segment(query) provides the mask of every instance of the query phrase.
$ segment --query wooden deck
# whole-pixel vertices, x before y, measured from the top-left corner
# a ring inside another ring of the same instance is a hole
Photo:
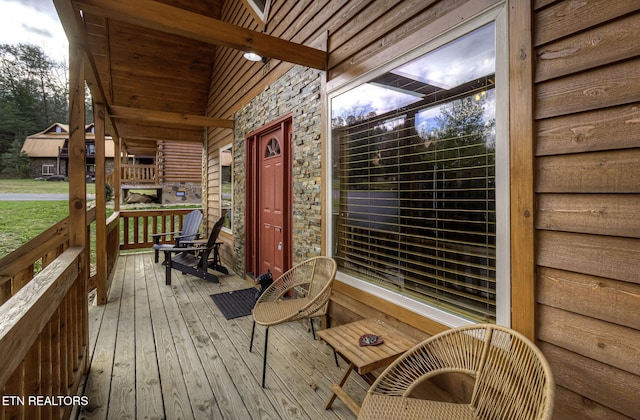
[[[172,287],[164,284],[164,266],[153,263],[153,253],[120,255],[107,305],[90,307],[91,366],[84,392],[90,403],[80,411],[80,418],[192,419],[352,419],[356,418],[341,401],[336,401],[331,410],[323,410],[330,395],[331,384],[341,377],[348,364],[341,360],[339,369],[335,364],[331,347],[320,341],[314,341],[306,322],[285,324],[270,328],[269,355],[265,390],[260,386],[265,329],[258,327],[253,352],[248,351],[252,321],[250,316],[227,321],[210,298],[211,294],[250,287],[249,283],[234,275],[220,275],[220,285],[175,272]],[[359,403],[369,386],[355,374],[344,387]]]

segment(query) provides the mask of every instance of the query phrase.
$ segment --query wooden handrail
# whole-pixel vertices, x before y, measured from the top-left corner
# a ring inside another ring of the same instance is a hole
[[[68,417],[73,407],[47,406],[29,403],[28,397],[38,396],[54,398],[75,396],[88,366],[88,321],[86,287],[84,279],[85,251],[84,247],[71,247],[66,250],[0,307],[0,352],[3,356],[3,361],[0,365],[0,389],[4,389],[3,394],[17,397],[16,404],[0,405],[0,418],[57,418]]]
[[[5,384],[24,356],[60,304],[81,270],[83,248],[73,247],[66,251],[39,274],[27,285],[0,308],[0,354],[7,355],[22,355],[22,357],[14,357],[4,361],[0,366],[0,388]]]
[[[69,223],[67,218],[65,218],[9,254],[0,259],[0,305],[15,294],[31,280],[38,270],[45,268],[68,247],[68,229]],[[95,208],[87,210],[87,229],[95,220]]]
[[[53,249],[64,244],[68,239],[68,220],[65,218],[17,249],[0,259],[0,285],[7,281],[43,255]],[[43,248],[47,251],[43,253]]]

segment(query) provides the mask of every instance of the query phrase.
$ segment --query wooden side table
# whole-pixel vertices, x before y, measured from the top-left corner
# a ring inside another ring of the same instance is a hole
[[[316,332],[318,336],[346,359],[350,365],[339,384],[332,384],[332,394],[325,408],[330,409],[336,397],[341,399],[353,413],[357,416],[361,407],[346,393],[342,387],[346,382],[351,372],[355,371],[371,385],[375,379],[370,372],[380,368],[385,367],[410,348],[417,344],[417,340],[378,320],[372,319],[365,319]],[[376,346],[359,346],[359,338],[365,334],[372,334],[382,337],[383,343]]]

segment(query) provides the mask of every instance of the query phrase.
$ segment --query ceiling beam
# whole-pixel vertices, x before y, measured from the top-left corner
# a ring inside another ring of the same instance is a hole
[[[152,122],[201,127],[206,127],[227,128],[232,129],[234,126],[234,121],[229,119],[221,119],[202,116],[151,110],[112,105],[109,108],[109,116],[114,119],[130,120],[146,122]]]
[[[94,14],[148,28],[185,37],[191,39],[222,46],[242,51],[252,51],[264,57],[268,57],[325,71],[327,63],[327,53],[317,49],[244,28],[219,20],[171,6],[152,0],[78,0],[73,2],[85,13]]]
[[[170,127],[164,127],[153,125],[134,124],[126,121],[119,121],[118,126],[120,136],[124,139],[149,140],[149,141],[160,140],[184,142],[196,142],[203,143],[204,133],[202,128],[189,129]]]

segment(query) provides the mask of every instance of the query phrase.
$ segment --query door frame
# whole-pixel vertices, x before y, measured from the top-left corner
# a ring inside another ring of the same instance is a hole
[[[245,273],[252,273],[256,277],[261,274],[257,272],[260,260],[259,255],[260,244],[259,231],[260,210],[259,183],[261,156],[259,148],[260,143],[258,140],[262,134],[267,133],[280,125],[283,132],[283,140],[282,151],[285,168],[283,183],[284,181],[283,225],[284,249],[288,251],[283,256],[284,265],[283,269],[284,273],[292,266],[293,244],[292,226],[293,190],[292,168],[293,136],[292,113],[289,113],[245,135],[246,154],[245,201]]]

